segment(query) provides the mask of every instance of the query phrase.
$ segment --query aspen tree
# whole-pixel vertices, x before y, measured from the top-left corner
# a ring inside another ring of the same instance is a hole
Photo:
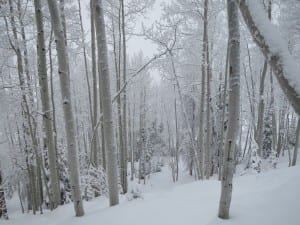
[[[56,152],[53,135],[52,118],[51,113],[49,91],[47,73],[46,50],[45,43],[43,23],[43,15],[40,0],[34,0],[35,8],[35,12],[37,32],[37,43],[38,65],[38,72],[40,88],[41,101],[42,105],[43,119],[43,127],[45,134],[44,142],[44,146],[47,150],[49,155],[50,175],[50,179],[51,183],[53,198],[53,207],[56,208],[60,203],[60,189],[58,176],[57,165]]]
[[[238,7],[237,3],[233,0],[227,0],[228,22],[229,36],[228,38],[229,44],[229,99],[228,108],[229,112],[228,119],[228,130],[226,135],[225,146],[223,157],[223,167],[221,183],[221,193],[218,216],[223,219],[228,219],[232,193],[232,183],[235,164],[235,145],[237,138],[238,134],[240,105],[240,35],[239,28]]]
[[[123,93],[123,122],[122,126],[123,132],[122,130],[123,138],[123,150],[121,154],[121,182],[123,189],[123,193],[127,193],[128,186],[127,179],[127,105],[126,98],[127,100],[126,93],[126,88],[125,86]],[[123,65],[123,85],[126,81],[127,69],[127,58],[126,53],[127,55],[126,42],[125,19],[125,15],[124,0],[120,0],[121,6],[121,17],[122,25],[121,23],[122,31],[122,35]]]
[[[84,214],[83,205],[81,196],[79,174],[75,132],[75,124],[72,109],[71,93],[70,84],[69,64],[65,36],[65,30],[62,25],[62,21],[57,2],[56,1],[48,0],[48,5],[50,13],[52,26],[54,30],[58,63],[58,70],[60,82],[63,108],[66,138],[67,140],[67,149],[68,163],[70,178],[72,197],[73,202],[76,216],[83,216]]]
[[[95,16],[95,22],[97,42],[98,55],[99,65],[99,74],[100,92],[102,104],[103,118],[103,123],[105,144],[106,166],[107,173],[108,177],[108,182],[109,194],[110,206],[116,205],[119,203],[118,182],[117,157],[115,146],[115,141],[113,129],[112,102],[111,98],[110,81],[110,76],[108,62],[108,57],[105,26],[102,0],[94,0]]]

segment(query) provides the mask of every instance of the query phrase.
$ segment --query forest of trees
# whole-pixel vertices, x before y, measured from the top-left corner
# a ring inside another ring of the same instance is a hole
[[[89,201],[99,196],[108,196],[110,207],[119,204],[119,197],[129,192],[128,183],[134,180],[145,185],[154,173],[160,172],[162,165],[167,164],[171,169],[173,182],[180,180],[179,165],[182,161],[187,173],[196,180],[219,179],[221,191],[218,216],[223,219],[228,219],[232,192],[233,179],[237,166],[259,173],[267,166],[263,162],[274,168],[280,158],[288,156],[288,166],[296,166],[300,137],[300,63],[300,1],[295,0],[93,0],[1,0],[0,5],[0,108],[1,112],[0,129],[0,218],[8,219],[7,201],[14,195],[18,196],[22,212],[43,213],[43,210],[54,210],[61,205],[73,203],[76,217],[84,216],[84,201]],[[153,46],[155,54],[149,57],[144,54],[142,45],[139,53],[133,53],[128,43],[135,38],[142,38]],[[152,24],[140,22],[159,4],[162,14]]]

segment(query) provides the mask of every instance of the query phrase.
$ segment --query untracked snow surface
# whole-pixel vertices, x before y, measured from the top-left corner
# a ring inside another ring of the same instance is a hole
[[[43,215],[36,215],[26,214],[22,215],[20,211],[15,209],[16,205],[15,200],[9,201],[10,221],[0,221],[0,224],[19,225],[113,225],[217,225],[221,224],[242,225],[300,225],[300,166],[297,167],[273,170],[262,174],[254,175],[247,175],[235,177],[231,213],[231,218],[228,220],[222,220],[217,218],[218,205],[220,190],[220,183],[216,180],[193,182],[188,179],[183,180],[186,184],[173,185],[170,179],[170,175],[166,166],[163,171],[152,176],[151,181],[146,188],[141,185],[140,189],[143,190],[142,197],[129,201],[127,197],[123,197],[120,205],[110,208],[106,199],[100,198],[84,203],[86,215],[81,218],[75,218],[72,204],[60,207],[53,212],[46,211]]]

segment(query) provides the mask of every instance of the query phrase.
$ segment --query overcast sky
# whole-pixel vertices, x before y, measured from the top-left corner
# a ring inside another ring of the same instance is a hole
[[[154,45],[152,41],[146,40],[142,37],[137,36],[133,36],[128,40],[127,44],[128,54],[132,56],[134,54],[140,52],[138,51],[143,51],[144,55],[150,57],[157,53],[156,45]],[[160,17],[162,12],[161,2],[165,2],[165,0],[156,0],[154,5],[145,16],[147,18],[145,19],[141,19],[137,22],[136,27],[136,31],[137,33],[140,29],[142,22],[145,26],[149,26],[152,24],[157,20],[159,20]]]

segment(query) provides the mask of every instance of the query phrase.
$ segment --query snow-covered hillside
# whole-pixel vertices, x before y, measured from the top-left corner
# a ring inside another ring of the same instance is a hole
[[[128,197],[123,197],[120,205],[111,208],[107,207],[107,200],[103,198],[99,198],[92,201],[84,203],[86,212],[85,216],[81,218],[74,217],[73,206],[72,204],[60,207],[53,212],[46,211],[44,215],[35,215],[28,214],[22,215],[19,210],[14,209],[14,200],[9,202],[9,210],[10,220],[6,221],[0,221],[2,225],[81,225],[85,224],[90,225],[217,225],[221,224],[242,225],[300,225],[300,166],[290,168],[283,168],[256,175],[248,175],[235,177],[230,219],[225,221],[217,218],[218,205],[220,190],[220,182],[215,180],[193,182],[187,179],[184,180],[185,184],[172,184],[169,174],[168,168],[164,167],[163,172],[153,175],[149,184],[145,186],[140,185],[143,197],[129,201]]]

